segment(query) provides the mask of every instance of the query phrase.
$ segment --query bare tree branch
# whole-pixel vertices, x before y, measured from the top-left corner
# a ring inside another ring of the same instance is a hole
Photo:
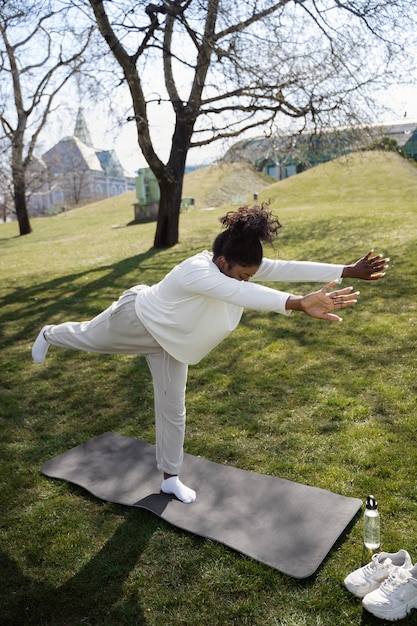
[[[39,136],[45,125],[57,96],[84,64],[85,60],[83,56],[89,44],[93,30],[91,26],[84,32],[81,44],[66,54],[63,50],[62,44],[63,34],[68,40],[68,26],[62,20],[66,15],[62,7],[46,11],[48,3],[38,6],[23,2],[24,11],[19,10],[19,1],[11,6],[4,2],[0,6],[0,43],[1,49],[0,88],[13,98],[6,99],[0,110],[0,120],[4,135],[9,141],[11,156],[11,172],[16,213],[19,222],[20,234],[28,234],[31,230],[26,197],[26,180]],[[72,45],[76,43],[76,38],[71,38]]]
[[[139,0],[132,4],[125,1],[88,0],[101,33],[120,67],[131,94],[133,113],[129,118],[136,121],[139,145],[161,188],[161,201],[154,245],[172,245],[178,238],[178,218],[186,156],[190,148],[237,136],[258,127],[270,130],[282,120],[299,120],[298,129],[328,123],[335,114],[348,119],[359,112],[355,100],[368,93],[372,85],[390,78],[400,66],[394,64],[396,56],[405,52],[405,41],[398,47],[398,25],[405,26],[400,35],[407,31],[406,23],[417,10],[412,0],[356,0],[352,2],[315,0],[247,0],[243,4],[227,0],[208,0],[204,3],[194,0]],[[157,103],[170,101],[173,118],[171,148],[167,162],[163,163],[152,140],[152,127],[158,120],[159,111],[153,113],[152,104],[156,99],[145,94],[158,91]]]

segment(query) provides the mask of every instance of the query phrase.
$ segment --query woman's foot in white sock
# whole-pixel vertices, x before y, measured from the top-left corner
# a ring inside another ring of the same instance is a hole
[[[178,477],[179,476],[172,476],[163,480],[161,487],[162,491],[167,494],[172,494],[176,496],[179,500],[185,503],[191,503],[195,501],[196,497],[196,492],[182,483]]]
[[[42,364],[44,361],[49,348],[49,345],[45,337],[45,332],[52,326],[48,325],[42,328],[35,341],[32,348],[32,357],[34,362]]]

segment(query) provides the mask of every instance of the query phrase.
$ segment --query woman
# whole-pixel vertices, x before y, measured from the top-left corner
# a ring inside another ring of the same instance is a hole
[[[272,243],[280,227],[279,223],[263,205],[228,212],[221,220],[225,229],[215,238],[212,254],[204,251],[180,263],[158,283],[152,286],[138,285],[124,292],[118,301],[90,321],[45,326],[40,332],[32,348],[34,362],[43,363],[49,346],[103,353],[141,354],[145,356],[153,378],[156,428],[156,456],[158,469],[164,472],[161,490],[186,503],[194,502],[196,492],[182,483],[178,476],[182,463],[185,426],[185,394],[188,365],[197,363],[238,325],[245,307],[288,315],[294,310],[301,311],[312,317],[333,321],[342,321],[334,311],[353,305],[359,292],[352,293],[352,287],[328,291],[343,277],[373,280],[383,277],[388,260],[371,252],[351,266],[263,259],[262,242]],[[269,288],[250,281],[318,281],[328,283],[320,290],[303,297]]]

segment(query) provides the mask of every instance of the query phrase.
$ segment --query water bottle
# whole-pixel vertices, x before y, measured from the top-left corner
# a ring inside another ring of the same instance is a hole
[[[366,506],[364,516],[364,546],[369,550],[376,551],[380,546],[380,518],[378,510],[378,504],[373,495],[368,495],[366,502]]]

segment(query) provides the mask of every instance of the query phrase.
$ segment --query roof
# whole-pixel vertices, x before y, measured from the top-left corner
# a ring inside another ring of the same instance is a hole
[[[103,172],[103,168],[97,156],[95,149],[85,144],[76,137],[65,137],[43,155],[43,159],[51,170],[56,172],[65,171],[89,169],[89,170]]]
[[[114,150],[107,150],[105,151],[96,151],[96,154],[100,163],[102,167],[108,174],[116,176],[127,176]]]
[[[398,123],[390,125],[380,127],[384,135],[396,140],[400,147],[404,146],[407,142],[412,136],[417,129],[417,122],[412,123]]]

